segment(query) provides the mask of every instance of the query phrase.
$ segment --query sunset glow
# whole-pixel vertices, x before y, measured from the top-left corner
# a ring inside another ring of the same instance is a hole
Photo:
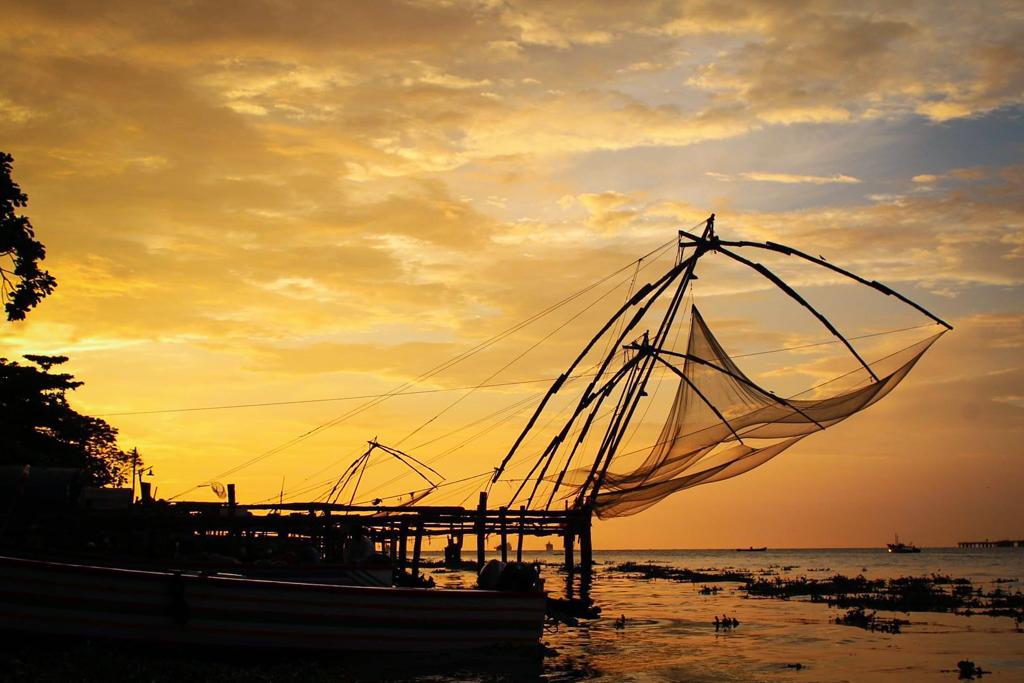
[[[214,500],[208,481],[235,482],[242,502],[318,494],[374,439],[406,449],[453,481],[488,473],[500,462],[540,395],[630,290],[672,264],[673,249],[658,252],[637,269],[628,264],[715,213],[722,238],[782,242],[894,287],[954,325],[887,400],[742,477],[683,492],[636,516],[595,524],[595,545],[601,548],[879,546],[896,532],[919,545],[950,545],[967,538],[1021,538],[1024,498],[1024,12],[1018,2],[924,3],[535,2],[212,3],[0,2],[6,38],[0,49],[0,148],[9,153],[58,289],[22,322],[2,325],[0,355],[67,354],[67,370],[86,383],[72,397],[77,410],[109,420],[154,469],[157,495]],[[699,270],[692,297],[730,353],[791,350],[742,358],[745,369],[778,394],[789,396],[856,366],[830,338],[808,313],[751,273],[710,256]],[[866,356],[878,357],[938,332],[915,310],[809,266],[766,254],[768,263],[853,336],[904,330],[858,341]],[[414,392],[347,414],[622,268],[626,269],[570,303],[403,391]],[[361,484],[367,498],[406,495],[423,484],[398,464],[381,460]],[[472,505],[486,477],[443,488],[423,502]],[[650,444],[665,416],[652,410],[635,434],[633,448]]]

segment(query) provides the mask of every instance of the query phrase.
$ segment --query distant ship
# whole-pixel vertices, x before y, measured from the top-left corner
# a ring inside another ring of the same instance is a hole
[[[767,550],[767,547],[756,547],[751,546],[747,548],[737,548],[736,551],[739,552],[762,552]]]
[[[545,543],[545,550],[548,552],[552,552],[554,548],[553,544],[549,541]]]
[[[909,544],[900,543],[897,533],[895,536],[894,542],[887,544],[888,553],[919,553],[920,549],[911,543]]]

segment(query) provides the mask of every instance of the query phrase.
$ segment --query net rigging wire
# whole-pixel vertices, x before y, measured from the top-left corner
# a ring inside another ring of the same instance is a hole
[[[632,268],[634,264],[664,250],[678,242],[674,238],[636,259],[533,315],[425,372],[414,379],[403,383],[387,393],[317,426],[281,444],[211,477],[205,481],[171,496],[168,500],[172,500],[190,491],[207,485],[212,481],[231,475],[291,447],[320,432],[343,422],[381,403],[408,388],[426,380],[473,356],[568,304],[603,284],[620,273]]]

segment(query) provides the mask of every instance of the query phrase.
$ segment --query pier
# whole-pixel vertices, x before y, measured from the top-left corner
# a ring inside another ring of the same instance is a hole
[[[1020,548],[1024,547],[1024,540],[1003,540],[993,541],[986,539],[982,541],[961,541],[957,543],[960,548]]]
[[[390,558],[395,571],[418,577],[424,564],[424,540],[436,537],[445,538],[444,561],[450,567],[481,569],[491,556],[506,562],[523,560],[524,538],[560,538],[564,551],[567,593],[572,594],[577,583],[581,594],[588,592],[592,576],[591,514],[589,509],[535,510],[524,508],[488,507],[487,492],[480,492],[477,507],[415,505],[395,506],[300,502],[247,504],[236,503],[235,486],[229,485],[225,502],[160,501],[152,499],[147,483],[138,502],[114,508],[50,507],[34,509],[29,515],[41,524],[34,533],[43,546],[63,547],[74,543],[101,545],[115,554],[158,557],[181,552],[206,553],[252,558],[257,547],[283,542],[313,550],[321,562],[342,562],[361,538],[371,543],[376,551]],[[475,558],[462,557],[466,537],[474,539],[466,545],[475,550]],[[489,538],[501,539],[496,548],[488,553]],[[9,532],[29,525],[15,521]]]

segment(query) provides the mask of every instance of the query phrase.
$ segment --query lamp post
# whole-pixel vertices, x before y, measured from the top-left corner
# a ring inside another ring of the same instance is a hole
[[[132,466],[131,489],[131,502],[134,503],[135,501],[135,494],[136,472],[138,460],[138,455],[137,448],[133,448],[132,455]]]
[[[137,471],[137,475],[140,486],[140,490],[142,487],[142,479],[144,475],[150,477],[154,476],[154,471],[152,466],[146,466],[148,467],[139,468]],[[134,503],[135,479],[133,474],[132,491],[132,499]]]

